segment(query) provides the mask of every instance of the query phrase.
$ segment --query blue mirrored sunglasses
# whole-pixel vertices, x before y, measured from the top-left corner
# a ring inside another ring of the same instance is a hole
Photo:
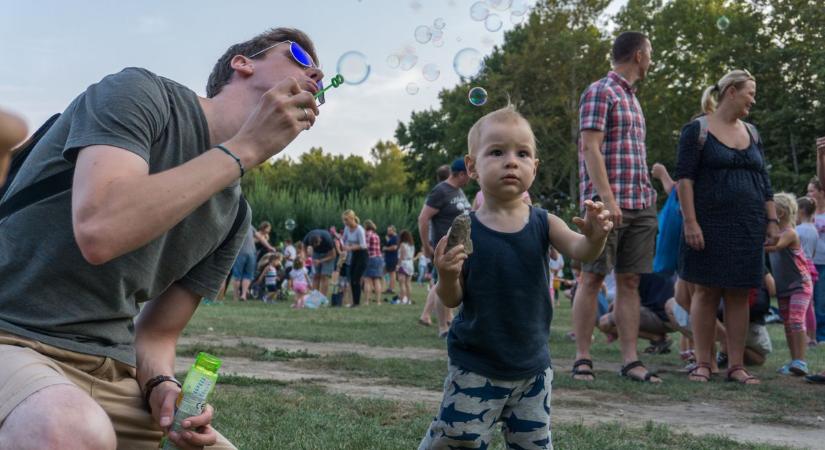
[[[289,43],[290,54],[294,61],[303,67],[312,68],[317,68],[312,58],[307,51],[296,42],[290,40],[286,40],[277,43],[263,49],[249,56],[250,59],[257,57],[278,46],[285,43]],[[324,95],[322,92],[317,99],[320,105],[325,103]],[[320,91],[323,91],[323,82],[318,80],[317,85]]]

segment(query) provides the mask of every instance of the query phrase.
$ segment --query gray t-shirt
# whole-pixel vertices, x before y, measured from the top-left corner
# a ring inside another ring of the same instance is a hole
[[[430,233],[431,245],[435,246],[442,237],[446,235],[455,217],[465,212],[469,212],[472,207],[463,191],[459,188],[454,187],[447,182],[443,181],[434,187],[428,195],[425,202],[426,205],[440,211],[432,217]]]
[[[367,248],[366,238],[364,229],[361,225],[357,225],[355,229],[353,230],[346,226],[344,227],[342,239],[344,244],[349,246],[356,245],[360,246],[363,250]],[[346,263],[349,264],[352,262],[352,251],[347,251]]]
[[[796,226],[796,231],[799,237],[802,248],[807,258],[813,261],[817,249],[818,241],[818,233],[814,223],[802,223]]]
[[[135,366],[134,335],[134,318],[139,312],[138,303],[154,299],[176,283],[202,296],[214,297],[231,267],[246,234],[251,214],[235,236],[220,248],[236,218],[241,186],[236,182],[213,196],[169,231],[138,249],[99,266],[90,265],[83,257],[74,239],[71,215],[71,192],[64,192],[27,207],[0,221],[0,272],[3,282],[0,291],[0,329],[65,349],[87,354],[107,356]],[[72,167],[81,148],[98,144],[110,145],[132,152],[147,161],[150,173],[157,173],[180,165],[200,155],[210,147],[208,125],[195,93],[183,86],[142,69],[128,68],[91,86],[74,100],[30,154],[6,195],[11,195],[36,181]]]

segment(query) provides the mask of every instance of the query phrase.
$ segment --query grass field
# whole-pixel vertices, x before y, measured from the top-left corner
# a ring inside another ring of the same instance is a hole
[[[385,384],[411,392],[410,398],[377,398],[347,395],[327,389],[322,383],[300,379],[285,382],[265,377],[222,376],[213,399],[218,413],[214,425],[241,449],[299,448],[304,449],[403,449],[416,448],[438,406],[416,399],[414,392],[441,392],[447,359],[438,357],[447,347],[434,330],[417,324],[426,290],[414,287],[415,306],[392,305],[295,311],[284,304],[267,305],[257,302],[237,303],[232,301],[200,307],[184,334],[188,343],[178,347],[179,356],[192,356],[198,351],[209,351],[225,357],[240,358],[259,364],[286,364],[292,369],[339,379]],[[679,427],[679,412],[695,404],[736,412],[742,424],[761,424],[794,433],[825,432],[817,417],[825,416],[824,389],[776,374],[776,369],[789,358],[781,325],[769,325],[775,348],[766,365],[753,371],[763,380],[762,385],[746,387],[722,382],[720,376],[707,384],[690,383],[680,369],[682,365],[677,353],[644,357],[645,362],[661,372],[666,383],[658,387],[619,379],[612,370],[621,362],[617,344],[608,344],[600,334],[593,352],[598,377],[594,383],[574,382],[568,375],[570,361],[575,356],[573,343],[563,336],[570,330],[570,302],[564,301],[556,311],[551,329],[551,352],[555,362],[553,439],[556,449],[698,449],[785,448],[761,444],[757,435],[743,443],[712,434],[698,438]],[[665,424],[627,418],[617,421],[558,420],[568,410],[599,412],[606,405],[616,408],[654,405],[671,413],[677,423]],[[244,337],[302,341],[318,349],[335,346],[336,352],[274,348],[243,341]],[[809,365],[814,369],[825,369],[825,346],[809,352]],[[378,357],[362,351],[365,347],[389,350],[390,357]],[[223,337],[239,337],[241,342],[227,346],[216,341]],[[435,353],[435,358],[412,357],[413,351]],[[505,448],[501,439],[496,437],[489,448]]]

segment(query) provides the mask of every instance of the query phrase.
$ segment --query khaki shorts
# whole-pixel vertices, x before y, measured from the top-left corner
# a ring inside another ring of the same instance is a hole
[[[91,396],[106,412],[112,421],[118,440],[118,448],[156,450],[161,439],[162,432],[144,405],[141,389],[138,384],[133,367],[107,357],[88,355],[65,350],[0,331],[0,421],[0,427],[12,411],[24,400],[39,390],[53,385],[66,384],[75,385]],[[217,443],[209,449],[236,449],[219,433]]]
[[[658,222],[655,204],[643,210],[632,210],[622,209],[623,218],[620,226],[613,229],[609,235],[603,253],[595,261],[582,264],[582,271],[606,275],[614,270],[618,273],[648,273],[652,272],[656,238],[658,230]]]

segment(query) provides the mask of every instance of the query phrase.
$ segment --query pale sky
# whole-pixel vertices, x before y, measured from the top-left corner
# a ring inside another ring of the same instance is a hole
[[[472,47],[487,55],[503,41],[503,32],[513,28],[510,10],[490,10],[502,18],[503,28],[493,33],[469,16],[473,0],[355,0],[277,1],[152,0],[131,2],[79,0],[0,0],[0,54],[5,62],[0,68],[0,105],[23,116],[31,128],[35,128],[56,112],[60,112],[83,90],[106,75],[130,66],[143,67],[180,83],[203,95],[205,82],[215,62],[228,46],[247,39],[270,27],[289,26],[305,30],[315,42],[327,81],[335,74],[338,58],[351,49],[365,54],[372,70],[364,83],[355,86],[347,85],[329,91],[318,121],[310,132],[302,133],[282,154],[294,158],[313,147],[322,147],[326,153],[369,155],[369,149],[379,140],[392,139],[398,121],[407,122],[412,112],[438,106],[437,92],[460,82],[452,64],[455,53],[464,48]],[[445,20],[443,46],[435,47],[432,43],[418,44],[413,33],[420,24],[432,27],[436,17]],[[386,57],[405,48],[414,49],[419,61],[410,71],[389,68]],[[425,80],[421,69],[430,62],[437,66],[441,75],[434,81]],[[412,81],[421,87],[416,95],[409,95],[405,87]],[[614,11],[627,0],[614,0],[610,10]],[[507,0],[489,0],[491,4]]]

